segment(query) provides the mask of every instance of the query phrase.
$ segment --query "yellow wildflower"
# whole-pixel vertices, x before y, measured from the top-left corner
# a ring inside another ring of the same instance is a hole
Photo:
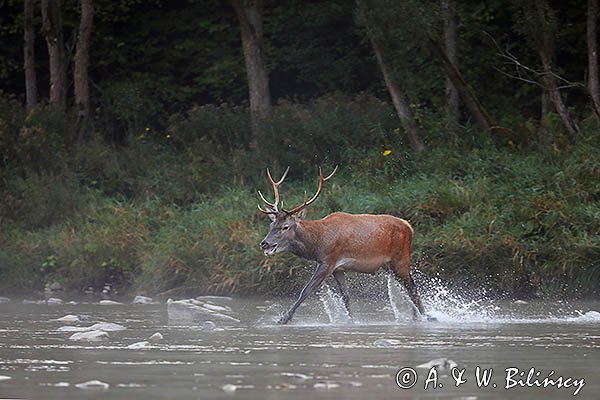
[[[383,151],[382,155],[385,156],[389,156],[392,152],[392,150],[388,149],[387,149]]]

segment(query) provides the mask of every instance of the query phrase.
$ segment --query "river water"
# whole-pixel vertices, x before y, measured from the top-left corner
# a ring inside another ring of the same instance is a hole
[[[39,399],[204,399],[211,398],[294,399],[321,398],[358,399],[486,399],[523,398],[564,399],[571,398],[600,399],[600,301],[578,302],[465,300],[440,288],[424,302],[437,322],[411,321],[408,304],[399,289],[390,285],[391,302],[386,296],[373,300],[353,300],[351,320],[334,291],[327,287],[303,305],[288,326],[273,323],[294,299],[227,298],[207,297],[196,300],[187,314],[183,304],[175,308],[164,303],[145,305],[84,303],[55,305],[25,304],[15,299],[0,306],[0,398]],[[125,330],[107,332],[108,338],[95,342],[71,340],[72,332],[65,332],[63,326],[85,327],[99,322],[111,322],[125,326]],[[196,315],[194,309],[203,304],[236,319],[206,318],[206,311]],[[163,339],[140,344],[141,348],[129,348],[133,344],[145,341],[156,332],[162,333]],[[77,315],[83,321],[69,323],[53,320],[67,315]],[[95,380],[103,387],[86,387],[85,383]],[[476,382],[487,374],[492,376],[488,382]]]

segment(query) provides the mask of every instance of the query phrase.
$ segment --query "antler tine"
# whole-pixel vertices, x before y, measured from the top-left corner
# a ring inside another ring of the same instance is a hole
[[[274,212],[270,212],[263,209],[259,207],[262,212],[268,214],[273,214],[278,212],[278,206],[280,201],[279,188],[281,184],[285,179],[289,171],[289,166],[288,166],[282,176],[278,181],[275,181],[272,176],[269,169],[267,167],[267,176],[273,188],[274,192],[275,198],[274,202],[268,202],[259,189],[258,193],[262,201],[274,210]]]
[[[311,204],[317,199],[321,192],[323,187],[323,183],[329,180],[336,172],[338,167],[336,166],[332,172],[328,176],[324,178],[323,176],[322,167],[319,168],[319,184],[318,188],[316,192],[310,200],[307,200],[306,192],[305,194],[303,203],[289,211],[282,210],[289,215],[295,214],[304,208]]]
[[[262,208],[261,207],[260,205],[257,205],[259,211],[260,211],[265,214],[277,214],[277,212],[275,211],[269,211]]]

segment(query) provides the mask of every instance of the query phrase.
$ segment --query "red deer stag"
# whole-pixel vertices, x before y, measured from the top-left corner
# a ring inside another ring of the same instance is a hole
[[[346,271],[374,274],[382,267],[390,268],[397,280],[402,283],[414,305],[414,313],[415,319],[419,314],[426,316],[410,272],[410,258],[413,229],[407,221],[390,215],[352,214],[337,212],[331,214],[320,220],[304,220],[306,208],[318,198],[325,182],[333,176],[337,168],[325,178],[319,168],[319,184],[316,193],[309,200],[305,194],[303,203],[290,210],[279,208],[280,202],[279,188],[289,172],[289,166],[278,181],[275,182],[267,168],[267,176],[274,190],[275,201],[269,202],[259,190],[260,197],[267,207],[258,209],[269,216],[272,221],[269,232],[260,245],[265,255],[272,255],[279,252],[290,252],[304,259],[317,261],[317,265],[310,279],[301,292],[297,300],[278,322],[284,324],[291,320],[296,310],[307,297],[318,289],[326,278],[333,275],[348,311],[348,298],[344,275]]]

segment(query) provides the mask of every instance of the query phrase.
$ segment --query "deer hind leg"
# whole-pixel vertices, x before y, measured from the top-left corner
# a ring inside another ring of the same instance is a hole
[[[291,320],[296,310],[308,296],[314,292],[320,287],[322,283],[330,274],[330,272],[326,264],[320,263],[316,268],[313,274],[308,282],[302,290],[297,300],[286,313],[281,318],[278,322],[280,324],[285,324]]]
[[[349,306],[349,297],[347,293],[347,288],[345,279],[345,275],[343,271],[338,270],[333,272],[333,277],[336,282],[341,293],[344,304],[350,318],[352,318]]]
[[[410,266],[406,260],[401,260],[403,261],[394,262],[391,269],[397,281],[403,285],[407,292],[409,297],[414,305],[413,314],[414,319],[418,319],[419,315],[426,316],[425,311],[423,306],[415,284],[409,270]]]

